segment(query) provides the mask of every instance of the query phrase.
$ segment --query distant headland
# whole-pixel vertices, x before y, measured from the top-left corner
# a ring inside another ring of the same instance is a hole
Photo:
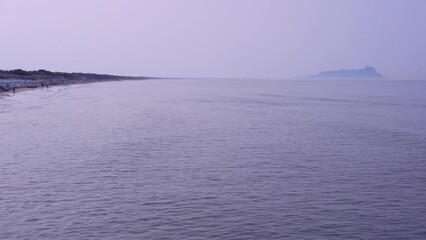
[[[28,71],[17,69],[15,70],[0,70],[0,92],[9,91],[13,91],[18,88],[34,88],[52,85],[61,85],[81,83],[85,83],[107,81],[132,80],[138,80],[155,79],[152,77],[144,77],[120,76],[104,74],[84,73],[51,72],[46,70]]]
[[[300,77],[303,79],[338,79],[336,78],[345,79],[386,79],[383,75],[376,71],[377,70],[373,67],[368,66],[362,69],[348,70],[344,69],[335,71],[325,71],[315,75]]]

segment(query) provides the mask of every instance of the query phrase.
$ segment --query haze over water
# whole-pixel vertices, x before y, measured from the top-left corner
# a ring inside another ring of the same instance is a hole
[[[11,97],[0,98],[0,239],[426,239],[426,234],[426,94],[426,81],[297,81],[269,80],[198,80],[194,79],[110,82],[58,87],[23,92]]]

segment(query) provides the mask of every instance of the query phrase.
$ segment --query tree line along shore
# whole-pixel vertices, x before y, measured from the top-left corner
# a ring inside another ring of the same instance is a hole
[[[151,79],[148,77],[142,77],[120,76],[104,74],[82,73],[51,72],[46,70],[28,71],[17,69],[15,70],[0,70],[0,92],[5,91],[9,91],[13,90],[17,88],[35,88],[44,86],[55,85],[61,85],[81,83],[85,83],[107,81],[130,80],[140,80]]]

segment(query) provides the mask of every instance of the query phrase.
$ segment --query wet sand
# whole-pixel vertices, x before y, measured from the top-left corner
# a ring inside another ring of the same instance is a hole
[[[12,97],[14,94],[12,90],[5,92],[0,92],[0,97]],[[16,88],[15,93],[16,94],[22,92],[32,90],[37,88]]]

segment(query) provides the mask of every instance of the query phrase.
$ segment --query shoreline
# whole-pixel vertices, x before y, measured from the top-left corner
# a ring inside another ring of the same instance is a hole
[[[0,93],[9,92],[14,92],[18,89],[25,88],[37,88],[47,86],[80,84],[113,81],[136,80],[159,79],[154,77],[138,76],[123,76],[103,74],[87,73],[81,73],[53,72],[41,69],[36,71],[27,71],[20,69],[13,70],[0,70]]]
[[[48,86],[61,86],[81,84],[95,83],[100,82],[123,81],[129,80],[133,81],[140,80],[147,80],[151,78],[136,78],[128,79],[125,78],[121,79],[93,79],[77,80],[73,80],[53,79],[48,81],[34,80],[10,79],[0,79],[0,97],[10,97],[14,95],[13,90],[15,88],[15,94],[20,92],[32,90],[40,88],[44,88]]]
[[[9,91],[0,91],[0,98],[7,97],[13,97],[14,95],[14,93]],[[36,88],[27,88],[23,87],[21,88],[17,88],[15,94],[17,94],[23,92],[38,89]]]

